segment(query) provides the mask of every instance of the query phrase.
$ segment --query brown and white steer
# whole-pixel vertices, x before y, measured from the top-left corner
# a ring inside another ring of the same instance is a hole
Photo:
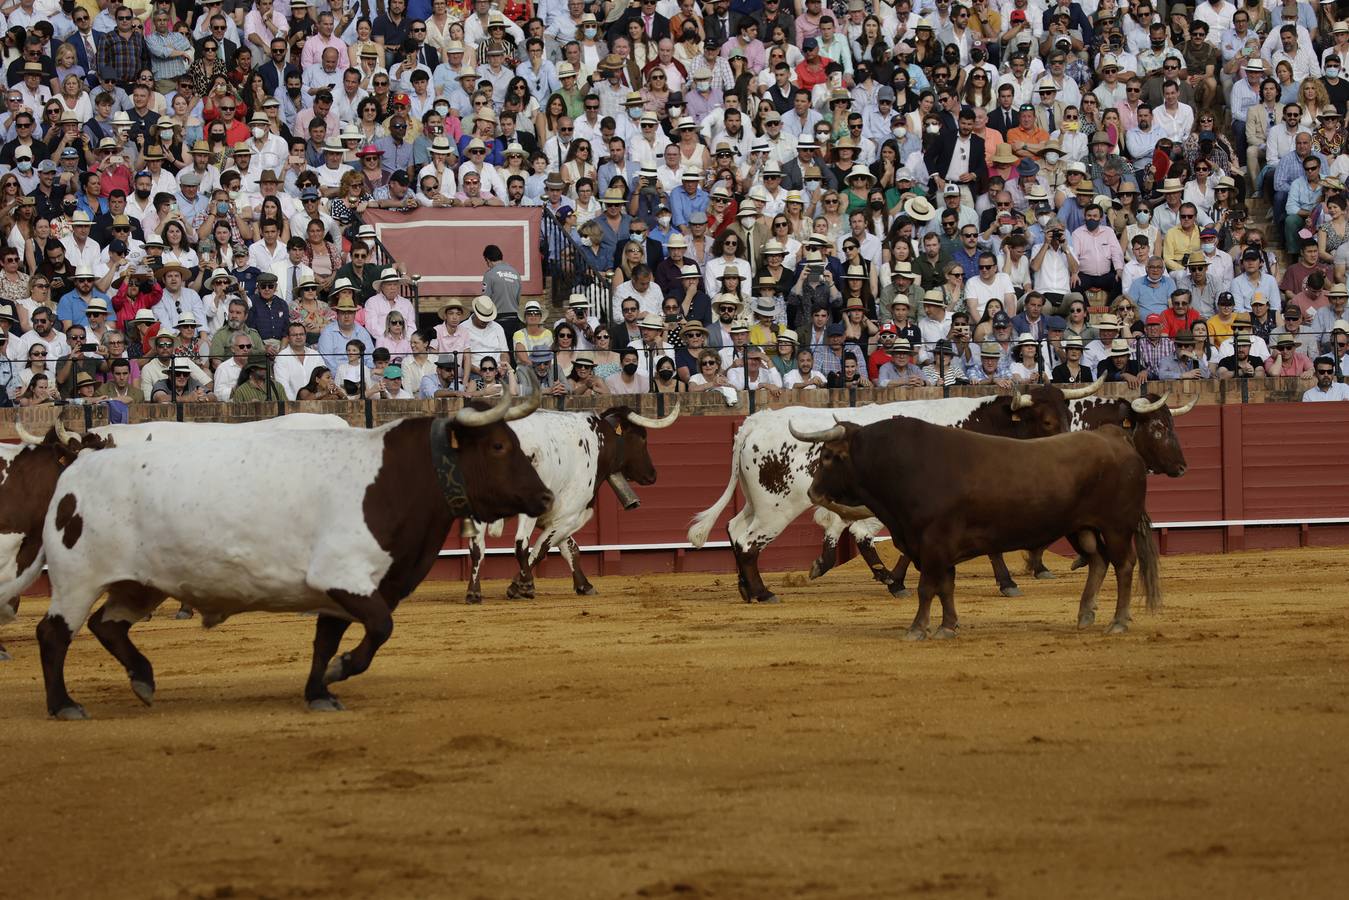
[[[42,440],[26,432],[20,423],[15,426],[23,444],[0,444],[0,625],[12,622],[17,616],[21,592],[29,587],[41,573],[45,562],[43,550],[43,525],[58,478],[83,450],[112,446],[112,441],[96,435],[77,436],[68,432],[59,423]],[[0,643],[0,662],[11,658]]]
[[[310,710],[341,710],[327,685],[363,673],[392,631],[392,612],[430,571],[456,518],[498,519],[521,514],[542,516],[552,500],[507,423],[538,408],[538,389],[514,410],[508,394],[490,409],[465,408],[450,418],[403,419],[374,430],[345,429],[253,434],[232,442],[144,443],[90,455],[73,463],[58,483],[43,531],[53,602],[37,629],[49,714],[67,720],[87,717],[65,688],[64,662],[72,637],[88,618],[90,630],[127,671],[135,695],[148,704],[156,688],[151,664],[129,640],[129,629],[170,594],[193,606],[209,628],[231,616],[248,611],[317,612],[312,662],[304,694]],[[316,493],[294,477],[297,470],[329,472],[330,482]],[[355,648],[333,659],[351,622],[361,623],[365,636]],[[199,522],[228,539],[217,546],[202,545]],[[109,599],[90,617],[89,612],[106,591]]]

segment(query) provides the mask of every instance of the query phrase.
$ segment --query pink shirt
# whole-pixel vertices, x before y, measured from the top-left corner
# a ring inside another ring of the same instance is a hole
[[[334,34],[325,40],[320,34],[315,33],[306,39],[302,51],[302,65],[307,66],[317,66],[322,64],[322,52],[330,47],[338,52],[337,70],[341,71],[349,67],[347,45],[341,38]]]
[[[1109,273],[1112,263],[1117,272],[1122,272],[1124,265],[1123,254],[1117,237],[1113,229],[1103,222],[1094,233],[1082,225],[1072,233],[1072,242],[1078,265],[1079,271],[1092,275],[1104,275]]]
[[[366,301],[363,309],[357,312],[357,321],[374,335],[383,335],[387,330],[385,321],[390,312],[397,310],[403,314],[405,324],[409,329],[414,328],[417,320],[416,313],[409,301],[400,295],[391,302],[381,293],[377,293]]]
[[[453,335],[448,334],[446,325],[442,323],[435,328],[436,336],[431,348],[435,353],[450,352],[467,352],[470,348],[469,336],[465,327],[461,324]]]
[[[1289,363],[1285,366],[1281,357],[1276,350],[1272,356],[1265,361],[1264,366],[1267,375],[1279,377],[1296,377],[1313,370],[1313,363],[1306,355],[1299,351],[1294,353]]]

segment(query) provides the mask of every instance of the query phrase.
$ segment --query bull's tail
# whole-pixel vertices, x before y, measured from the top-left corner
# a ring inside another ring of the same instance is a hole
[[[689,542],[696,548],[701,548],[705,543],[717,519],[733,498],[738,479],[740,453],[743,445],[743,437],[747,430],[743,424],[733,442],[730,474],[727,485],[722,494],[712,506],[696,515],[692,521],[688,533]]]
[[[1158,612],[1164,604],[1160,581],[1159,550],[1150,517],[1145,511],[1141,516],[1135,532],[1135,547],[1138,557],[1138,569],[1145,595],[1148,612]]]
[[[0,582],[0,624],[6,624],[13,621],[17,615],[19,596],[34,583],[42,572],[45,565],[45,552],[40,552],[26,570],[20,573],[14,578]]]

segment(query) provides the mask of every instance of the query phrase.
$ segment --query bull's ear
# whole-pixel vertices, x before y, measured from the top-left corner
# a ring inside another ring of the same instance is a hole
[[[1134,428],[1134,423],[1132,417],[1125,417],[1121,423],[1121,427],[1127,430]]]
[[[1015,422],[1021,421],[1021,416],[1020,412],[1011,412],[1011,420]]]
[[[613,424],[614,431],[616,435],[621,436],[623,433],[623,427],[621,422],[615,421]]]

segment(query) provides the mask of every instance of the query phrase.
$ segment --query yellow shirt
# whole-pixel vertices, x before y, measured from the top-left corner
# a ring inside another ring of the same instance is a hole
[[[1188,253],[1200,250],[1201,243],[1200,234],[1200,229],[1196,226],[1188,236],[1179,225],[1169,229],[1164,239],[1163,250],[1163,255],[1167,269],[1171,271],[1184,269],[1184,259]]]
[[[1223,322],[1216,313],[1207,320],[1210,345],[1216,347],[1220,345],[1233,336],[1232,321]]]

